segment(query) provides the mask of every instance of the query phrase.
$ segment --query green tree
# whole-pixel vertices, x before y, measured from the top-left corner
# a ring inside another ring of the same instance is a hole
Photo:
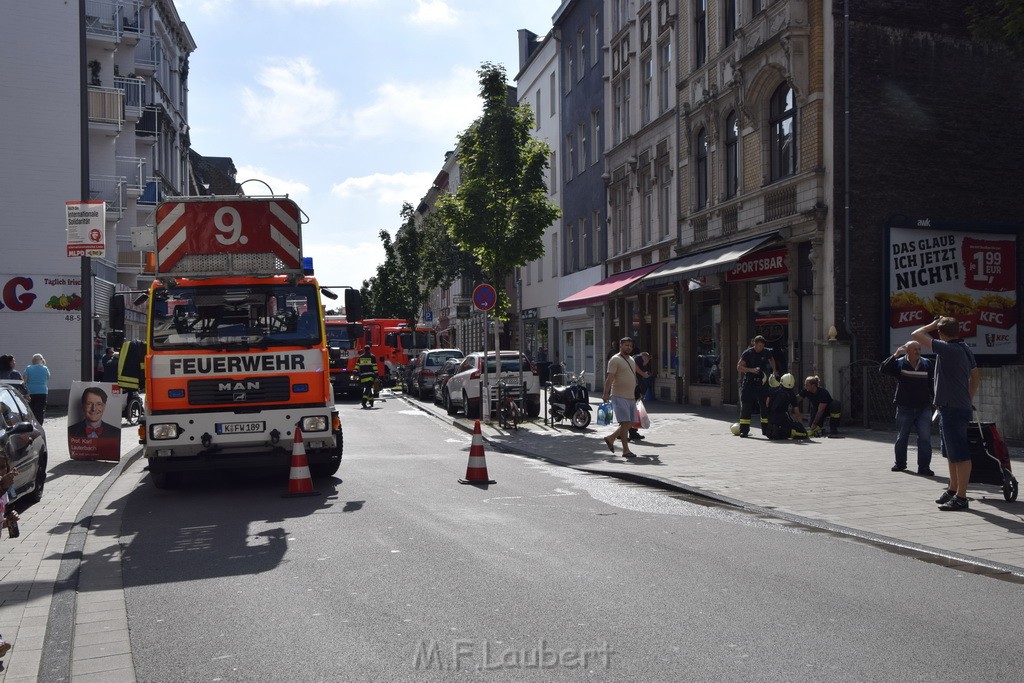
[[[415,326],[421,308],[428,298],[429,290],[425,285],[423,269],[423,241],[412,204],[405,202],[400,213],[404,222],[393,241],[387,230],[381,230],[379,234],[385,253],[385,262],[377,267],[377,275],[363,284],[368,293],[368,300],[376,317],[388,317],[401,318]]]
[[[423,273],[427,287],[431,289],[438,288],[447,289],[459,278],[466,278],[475,282],[481,280],[483,275],[479,264],[470,252],[465,251],[453,237],[438,213],[429,213],[420,227],[421,236]]]
[[[484,62],[478,73],[484,113],[459,138],[460,183],[456,193],[443,196],[438,204],[438,213],[456,244],[477,262],[484,276],[499,293],[499,300],[492,313],[506,320],[510,302],[503,286],[512,271],[543,255],[542,235],[546,229],[559,215],[559,209],[549,201],[544,177],[551,151],[547,144],[530,136],[535,121],[529,107],[516,107],[508,85],[506,73],[502,66]]]
[[[1005,43],[1018,52],[1024,52],[1024,0],[975,0],[966,9],[970,30],[975,38]]]

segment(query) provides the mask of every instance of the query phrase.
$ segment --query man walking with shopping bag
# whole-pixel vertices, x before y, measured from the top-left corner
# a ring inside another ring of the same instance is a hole
[[[615,453],[614,441],[621,440],[624,457],[631,458],[637,457],[630,451],[628,439],[629,431],[638,421],[635,393],[636,385],[636,364],[631,356],[633,341],[627,336],[619,340],[619,352],[610,358],[607,365],[607,372],[604,384],[603,402],[611,401],[618,426],[615,432],[604,440],[610,452]]]

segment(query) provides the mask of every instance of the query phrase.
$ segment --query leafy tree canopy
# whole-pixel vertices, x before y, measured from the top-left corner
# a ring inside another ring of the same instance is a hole
[[[544,176],[551,150],[547,144],[532,137],[533,117],[529,107],[515,106],[503,66],[484,63],[478,72],[484,112],[459,139],[460,183],[455,194],[443,196],[439,202],[438,214],[456,244],[475,259],[484,275],[502,295],[493,312],[499,317],[507,317],[509,302],[504,290],[504,283],[514,270],[543,255],[542,237],[546,229],[559,215],[559,209],[550,202]]]

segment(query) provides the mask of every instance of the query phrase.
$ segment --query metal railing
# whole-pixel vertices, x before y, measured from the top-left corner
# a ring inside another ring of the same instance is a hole
[[[134,48],[134,60],[136,68],[140,70],[154,71],[161,66],[162,60],[162,48],[155,36],[149,35],[143,35]]]
[[[124,92],[119,88],[111,88],[95,86],[88,86],[88,116],[90,122],[109,124],[117,126],[119,131],[123,126],[124,118]]]
[[[135,157],[116,157],[115,160],[117,175],[124,178],[126,190],[130,193],[141,194],[144,189],[148,180],[145,173],[146,165],[146,159]]]
[[[85,28],[88,36],[118,41],[124,32],[129,31],[137,34],[142,28],[141,0],[85,0]]]
[[[129,236],[119,236],[116,238],[117,246],[117,264],[119,268],[123,268],[135,270],[141,272],[145,264],[145,256],[144,252],[134,249],[132,243],[132,238]]]
[[[122,90],[124,94],[124,106],[138,109],[140,114],[145,101],[145,82],[142,78],[115,76],[114,81],[115,87]]]
[[[127,206],[126,179],[120,176],[89,175],[90,200],[103,200],[106,204],[107,219],[117,219],[122,216]]]
[[[840,383],[840,391],[834,394],[835,397],[849,396],[849,406],[844,406],[844,421],[858,421],[863,427],[886,428],[895,428],[895,411],[893,400],[897,382],[892,376],[884,375],[879,372],[879,361],[868,359],[861,359],[839,369]]]

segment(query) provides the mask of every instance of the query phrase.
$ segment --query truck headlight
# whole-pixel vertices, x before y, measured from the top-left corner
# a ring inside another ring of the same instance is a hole
[[[301,423],[301,428],[303,432],[312,432],[327,431],[328,427],[328,419],[324,416],[314,416],[310,417],[303,417]]]
[[[150,438],[154,440],[163,440],[174,439],[179,436],[179,428],[177,424],[173,423],[150,424]]]

